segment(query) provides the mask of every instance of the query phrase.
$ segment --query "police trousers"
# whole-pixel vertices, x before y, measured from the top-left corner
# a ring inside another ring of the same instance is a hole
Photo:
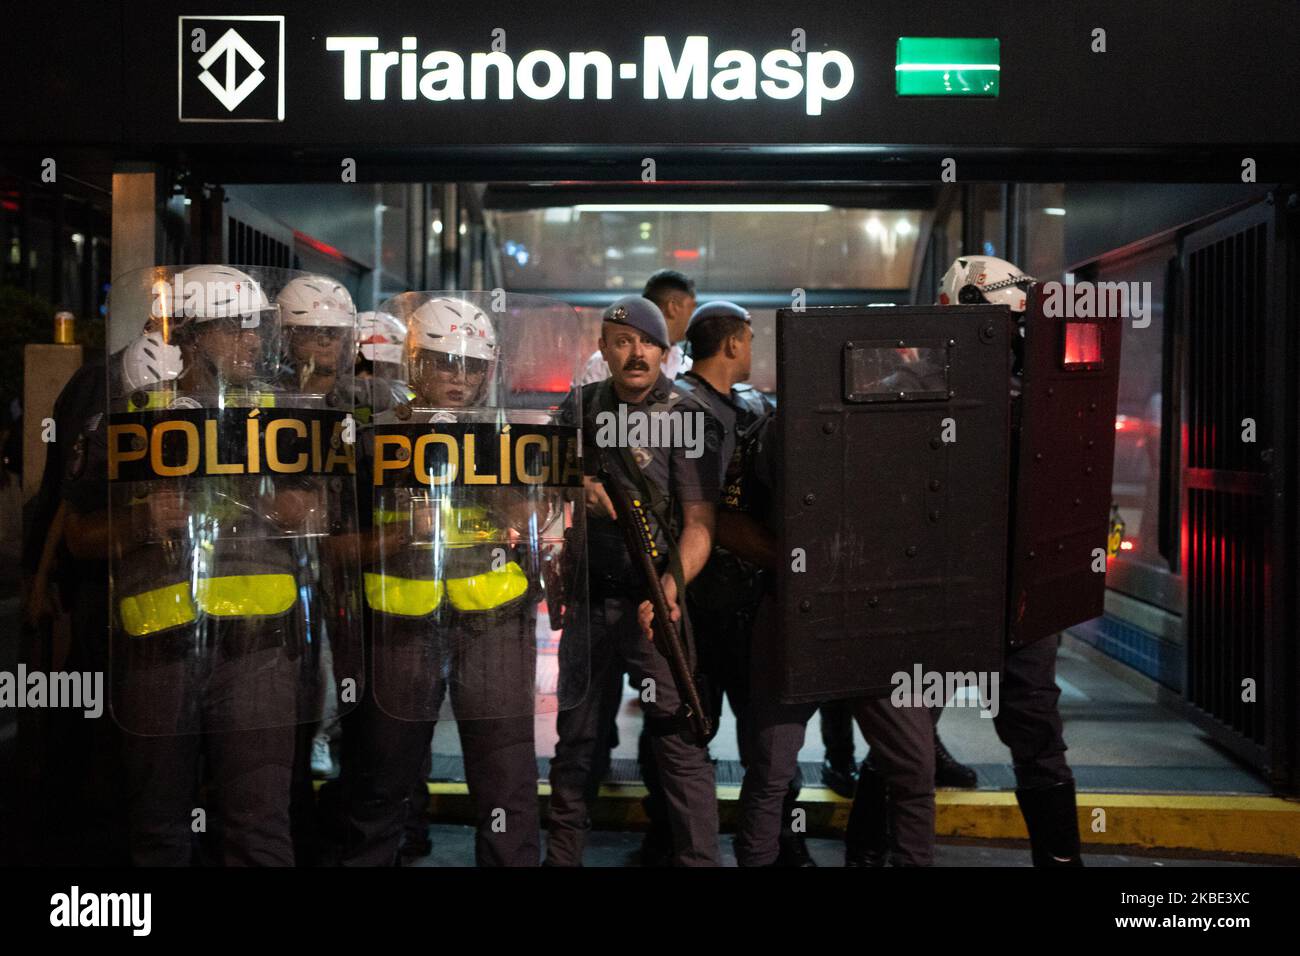
[[[998,736],[1011,752],[1018,790],[1028,790],[1049,787],[1059,783],[1073,783],[1074,778],[1066,760],[1066,747],[1059,707],[1060,690],[1055,679],[1058,640],[1054,637],[1047,637],[1008,653],[1004,662],[999,690],[999,712],[993,721]]]
[[[341,787],[345,809],[345,832],[341,860],[344,866],[396,866],[411,787],[426,759],[444,698],[449,695],[461,742],[466,778],[476,822],[475,859],[478,866],[538,866],[540,859],[538,776],[534,739],[534,704],[536,653],[536,604],[524,601],[494,611],[450,616],[436,624],[430,619],[372,615],[372,674],[358,707],[343,716]]]
[[[933,730],[931,716],[925,708],[896,708],[888,698],[855,700],[849,703],[865,738],[870,743],[872,758],[890,787],[893,840],[891,859],[902,865],[930,865],[933,860],[935,816]],[[818,704],[785,705],[768,697],[756,700],[752,712],[753,726],[749,757],[741,792],[741,817],[734,846],[740,866],[766,866],[777,860],[779,836],[792,822],[783,818],[783,807],[791,781],[797,771],[797,755],[803,744],[807,725]]]
[[[299,706],[300,660],[290,656],[287,640],[296,626],[292,617],[275,621],[227,621],[210,624],[201,648],[191,635],[157,635],[131,640],[114,662],[113,714],[127,731],[123,743],[132,862],[144,866],[186,866],[192,862],[194,833],[210,832],[214,861],[223,865],[293,866],[289,805]],[[200,801],[200,766],[206,757],[208,807]]]
[[[709,698],[705,703],[709,707],[714,727],[718,726],[722,713],[724,696],[730,704],[736,723],[738,754],[742,767],[747,766],[751,732],[751,707],[752,635],[757,607],[719,610],[693,600],[688,590],[687,604],[702,672],[708,684]],[[642,778],[648,792],[643,804],[652,827],[667,826],[667,809],[660,775],[651,744],[652,737],[647,727],[642,732],[638,749]],[[797,764],[785,801],[785,814],[795,809],[804,780]],[[851,723],[849,729],[850,749],[852,744]]]
[[[818,704],[780,704],[760,651],[755,654],[747,763],[741,794],[740,820],[734,845],[740,866],[765,866],[775,862],[783,829],[792,825],[782,809],[790,783],[798,770],[797,758],[804,741],[807,725]],[[871,750],[873,761],[890,787],[892,832],[891,860],[899,865],[931,865],[935,835],[933,718],[928,708],[896,708],[887,697],[878,699],[859,699],[847,702]],[[774,600],[770,596],[760,608],[755,637],[757,649],[771,642],[778,617]]]
[[[622,699],[622,675],[627,672],[638,691],[653,686],[653,700],[643,693],[643,708],[647,721],[655,726],[650,743],[658,767],[673,835],[675,865],[712,867],[719,864],[718,813],[714,769],[706,750],[673,722],[681,703],[667,660],[641,632],[636,616],[637,602],[621,597],[592,598],[590,613],[590,684],[587,693],[575,707],[560,712],[557,720],[558,740],[550,771],[551,795],[546,865],[580,866],[587,834],[591,827],[589,809],[601,783],[596,775],[599,754],[608,750],[611,726]]]

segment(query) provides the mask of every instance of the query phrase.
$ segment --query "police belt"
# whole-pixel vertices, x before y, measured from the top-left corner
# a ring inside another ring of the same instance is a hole
[[[593,600],[602,600],[612,599],[638,602],[647,598],[644,587],[639,584],[609,575],[592,573],[589,578],[590,593]]]
[[[231,618],[211,620],[205,631],[198,635],[191,629],[182,629],[151,635],[145,639],[129,639],[126,643],[126,657],[136,669],[142,664],[166,664],[196,658],[195,649],[204,649],[207,653],[198,656],[229,660],[247,656],[259,651],[296,646],[290,635],[291,617],[285,616],[265,619]],[[298,654],[289,654],[292,659]]]

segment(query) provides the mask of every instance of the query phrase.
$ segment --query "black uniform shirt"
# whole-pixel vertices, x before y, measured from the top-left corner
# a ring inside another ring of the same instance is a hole
[[[673,504],[671,519],[679,525],[682,505],[693,502],[718,502],[721,493],[723,428],[715,416],[702,410],[662,374],[642,402],[626,405],[627,413],[701,412],[703,431],[700,457],[690,458],[681,442],[671,447],[636,447],[628,449],[646,482],[656,487]],[[616,447],[601,447],[604,438],[610,437],[610,419],[598,419],[602,398],[596,390],[606,388],[616,423],[620,405],[610,380],[585,385],[582,392],[584,413],[583,436],[585,466],[589,474],[596,474],[602,463],[620,481],[631,496],[643,496],[637,481],[624,468],[624,457]],[[637,578],[618,526],[608,519],[590,515],[587,524],[588,550],[593,586],[599,589],[601,580],[614,587],[635,585]],[[666,536],[652,513],[650,519],[661,554],[667,556]],[[680,526],[669,529],[676,535]]]
[[[755,432],[748,446],[744,468],[734,486],[734,493],[724,498],[723,507],[728,510],[746,513],[775,533],[779,531],[777,517],[778,488],[777,484],[779,451],[774,411],[757,424]]]
[[[725,396],[719,392],[706,380],[693,371],[688,371],[679,376],[674,383],[674,389],[683,395],[683,405],[691,410],[700,410],[716,419],[721,429],[721,437],[717,457],[720,483],[725,483],[727,472],[736,450],[736,431],[739,410],[730,396]]]

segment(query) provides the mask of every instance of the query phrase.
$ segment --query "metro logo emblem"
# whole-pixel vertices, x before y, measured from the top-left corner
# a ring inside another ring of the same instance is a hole
[[[180,16],[178,20],[178,109],[181,122],[283,122],[285,110],[285,24],[283,16]]]
[[[221,38],[198,62],[204,69],[198,78],[229,111],[233,111],[266,78],[260,69],[266,61],[232,27]],[[225,84],[220,86],[209,70],[217,60],[225,56]],[[235,84],[237,62],[239,58],[247,61],[253,70],[240,84]]]

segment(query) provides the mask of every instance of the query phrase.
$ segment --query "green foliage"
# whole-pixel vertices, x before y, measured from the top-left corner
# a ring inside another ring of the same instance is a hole
[[[0,341],[5,344],[0,350],[0,410],[6,410],[15,397],[21,398],[23,389],[24,346],[33,343],[52,343],[54,339],[54,308],[46,299],[15,286],[0,285]],[[99,318],[89,319],[78,316],[75,327],[75,337],[87,356],[96,354],[104,348],[105,336],[105,322]]]
[[[83,347],[86,360],[104,349],[106,337],[106,324],[103,319],[98,317],[91,319],[78,316],[76,321],[75,334],[76,342]]]
[[[0,408],[7,408],[13,398],[22,396],[23,380],[24,346],[30,343],[49,342],[53,341],[53,307],[43,298],[13,286],[0,285],[0,342],[4,343],[0,350]]]

